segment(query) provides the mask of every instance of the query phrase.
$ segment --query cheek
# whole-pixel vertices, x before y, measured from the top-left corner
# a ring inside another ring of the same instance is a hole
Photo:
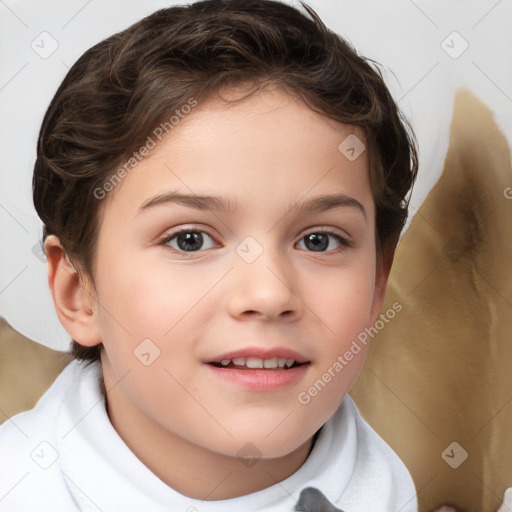
[[[363,256],[357,264],[338,269],[337,271],[307,279],[307,286],[304,293],[304,303],[319,317],[326,329],[327,336],[334,343],[342,344],[358,334],[362,330],[369,325],[371,318],[371,309],[374,295],[375,277],[374,264],[370,257],[366,263]]]
[[[308,306],[317,316],[316,326],[319,330],[318,344],[314,374],[298,396],[299,403],[304,404],[313,416],[326,417],[334,411],[348,391],[362,369],[368,349],[367,337],[365,331],[371,324],[371,310],[374,288],[374,274],[370,268],[363,266],[357,269],[353,267],[342,270],[323,280],[317,280],[310,288]]]
[[[137,262],[136,258],[125,257],[126,265],[119,261],[119,264],[106,266],[98,274],[103,285],[99,293],[101,303],[100,310],[103,330],[108,330],[113,323],[127,331],[133,337],[154,337],[161,338],[190,313],[205,293],[205,289],[212,277],[205,280],[198,275],[191,273],[191,268],[174,264],[174,268],[161,262],[154,264],[149,260]]]
[[[197,322],[198,304],[205,293],[205,287],[200,285],[201,279],[196,275],[194,280],[191,271],[170,271],[169,265],[136,264],[133,257],[133,265],[125,266],[120,262],[98,269],[98,275],[104,285],[98,295],[100,299],[99,314],[100,325],[106,357],[104,366],[105,378],[109,380],[111,388],[120,381],[119,390],[141,409],[149,412],[150,416],[166,418],[170,410],[177,411],[194,408],[194,404],[182,386],[192,393],[196,393],[196,383],[190,378],[196,365],[195,348],[199,335],[200,322]],[[171,408],[168,399],[172,395],[174,404]],[[215,277],[209,276],[207,283]]]
[[[192,265],[181,265],[164,261],[136,261],[134,256],[131,260],[127,256],[125,266],[121,261],[97,270],[103,284],[99,294],[100,299],[99,316],[105,351],[117,377],[130,370],[133,379],[137,373],[146,382],[145,374],[158,371],[163,381],[158,383],[152,377],[153,389],[160,387],[174,393],[180,392],[179,388],[174,389],[172,380],[164,369],[170,370],[182,382],[186,381],[197,363],[197,346],[204,334],[204,320],[211,312],[211,297],[207,295],[208,290],[213,287],[222,275],[221,269],[200,272]],[[154,360],[148,368],[140,364],[139,356]],[[143,394],[144,383],[137,391],[138,396]],[[188,383],[190,390],[194,387],[194,383]]]

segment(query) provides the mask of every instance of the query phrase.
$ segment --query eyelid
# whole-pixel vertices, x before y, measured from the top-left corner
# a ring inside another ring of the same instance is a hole
[[[344,231],[334,228],[318,227],[314,227],[312,228],[308,228],[301,236],[298,241],[302,240],[302,239],[310,234],[317,233],[321,233],[331,235],[338,238],[344,242],[347,246],[352,245],[352,238],[349,234]]]
[[[323,251],[311,251],[306,248],[297,247],[298,250],[314,257],[335,257],[346,252],[348,250],[354,247],[351,237],[340,234],[339,232],[328,228],[316,228],[302,235],[300,239],[294,244],[294,247],[300,244],[311,234],[320,234],[329,235],[337,241],[338,247],[337,247]],[[329,241],[327,247],[329,247],[330,243]]]

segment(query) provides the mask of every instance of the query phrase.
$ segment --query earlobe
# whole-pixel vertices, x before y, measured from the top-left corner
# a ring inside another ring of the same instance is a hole
[[[70,261],[58,238],[52,234],[46,238],[44,247],[48,264],[48,283],[58,317],[62,325],[74,340],[83,346],[93,346],[101,343],[101,337],[98,323],[97,310],[94,291],[87,280],[80,279],[79,274]]]

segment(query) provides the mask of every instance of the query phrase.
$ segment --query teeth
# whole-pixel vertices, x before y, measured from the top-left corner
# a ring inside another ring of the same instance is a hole
[[[229,365],[232,362],[236,366],[245,366],[249,368],[283,368],[285,367],[290,368],[296,361],[292,359],[280,358],[264,359],[253,357],[238,357],[240,358],[228,359],[224,359],[219,362],[224,367]]]
[[[263,368],[264,364],[263,366],[264,361],[261,359],[253,357],[248,357],[246,362],[246,366],[249,368]]]

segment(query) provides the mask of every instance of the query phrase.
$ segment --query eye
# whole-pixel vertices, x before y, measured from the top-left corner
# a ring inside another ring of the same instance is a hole
[[[299,244],[303,242],[306,249],[315,252],[326,252],[330,250],[340,249],[340,247],[350,247],[350,243],[347,238],[345,238],[338,233],[331,231],[318,230],[305,235],[299,242]],[[332,242],[333,238],[335,242]]]
[[[176,251],[185,253],[192,252],[197,252],[203,249],[208,249],[215,246],[215,243],[210,235],[204,231],[189,229],[183,229],[168,235],[160,242],[160,245],[165,245],[169,246]],[[205,241],[207,242],[207,246],[205,248]],[[209,240],[214,243],[209,243],[208,240]]]

